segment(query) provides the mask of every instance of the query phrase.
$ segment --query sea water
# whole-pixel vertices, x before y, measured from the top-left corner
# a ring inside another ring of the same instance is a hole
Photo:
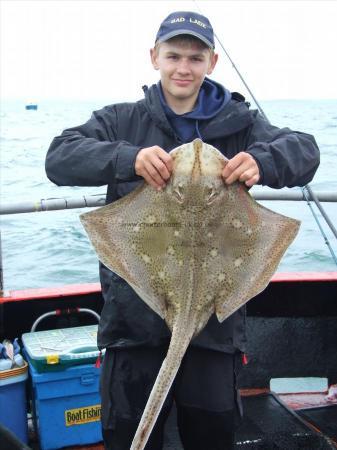
[[[97,259],[79,220],[79,215],[84,209],[18,214],[1,217],[4,284],[6,290],[45,287],[98,281],[98,266]],[[82,124],[89,119],[92,111],[113,102],[44,101],[40,103],[37,111],[26,111],[24,101],[4,101],[1,110],[1,202],[19,202],[62,197],[79,197],[92,194],[105,194],[105,188],[57,187],[46,178],[44,167],[45,156],[51,140],[66,128]],[[270,121],[279,127],[288,126],[293,129],[314,134],[321,151],[321,164],[310,187],[317,191],[337,191],[337,100],[310,101],[283,100],[262,102],[262,106]],[[333,271],[337,269],[306,202],[282,202],[270,201],[262,203],[267,207],[300,220],[302,224],[298,236],[289,248],[280,264],[278,271],[283,272],[306,271]],[[335,225],[337,224],[337,203],[323,203],[324,208]],[[320,214],[314,208],[332,246],[337,254],[336,241]]]

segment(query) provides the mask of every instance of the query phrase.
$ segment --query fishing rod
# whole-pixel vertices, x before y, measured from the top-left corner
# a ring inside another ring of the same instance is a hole
[[[311,212],[318,226],[324,240],[328,247],[334,261],[337,266],[337,258],[326,235],[323,230],[318,217],[311,205],[310,201],[312,200],[321,213],[324,219],[334,235],[337,240],[337,233],[336,229],[333,225],[328,215],[322,206],[319,200],[309,185],[305,186],[301,188],[303,195],[306,199]],[[217,41],[232,65],[232,66],[247,90],[257,107],[260,113],[269,124],[270,122],[267,116],[251,90],[237,67],[227,51],[224,46],[218,35],[214,31],[214,35]],[[202,15],[203,13],[196,0],[192,0],[197,8]]]
[[[312,213],[318,227],[322,235],[326,245],[327,245],[329,250],[336,265],[337,265],[337,259],[335,254],[327,237],[316,215],[313,210],[310,200],[309,196],[306,194],[305,189],[303,189],[303,193],[307,200],[307,203]]]

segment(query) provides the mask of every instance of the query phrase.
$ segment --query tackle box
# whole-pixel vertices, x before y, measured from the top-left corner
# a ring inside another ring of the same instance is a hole
[[[90,325],[48,330],[40,331],[35,331],[38,324],[47,317],[58,314],[58,311],[51,311],[40,316],[33,324],[31,331],[22,335],[22,341],[25,351],[29,358],[30,362],[38,372],[53,371],[63,370],[67,367],[79,364],[84,364],[96,361],[99,355],[99,351],[97,345],[97,335],[98,325]],[[99,320],[98,313],[88,309],[80,308],[75,312],[83,312],[92,314]]]
[[[26,333],[22,335],[22,340],[26,353],[28,356],[31,364],[35,367],[38,372],[51,371],[58,371],[74,365],[95,362],[99,354],[97,346],[97,325],[90,325],[86,326],[68,328],[33,332]]]

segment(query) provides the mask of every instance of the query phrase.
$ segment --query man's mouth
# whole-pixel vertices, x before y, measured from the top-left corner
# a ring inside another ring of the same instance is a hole
[[[177,79],[173,79],[173,82],[178,86],[182,86],[180,87],[186,86],[192,83],[192,80],[185,80]]]

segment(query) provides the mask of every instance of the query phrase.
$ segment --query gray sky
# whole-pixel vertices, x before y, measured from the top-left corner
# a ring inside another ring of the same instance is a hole
[[[55,98],[92,100],[103,99],[107,102],[125,100],[133,100],[142,97],[141,85],[155,83],[159,74],[152,69],[149,57],[149,51],[160,23],[173,10],[201,10],[210,20],[219,38],[258,99],[276,99],[289,98],[314,99],[337,98],[337,1],[272,1],[228,1],[178,1],[56,0],[1,0],[1,61],[0,77],[2,98],[21,98],[27,101]],[[212,77],[232,90],[237,90],[246,95],[246,91],[217,42],[220,60]]]

